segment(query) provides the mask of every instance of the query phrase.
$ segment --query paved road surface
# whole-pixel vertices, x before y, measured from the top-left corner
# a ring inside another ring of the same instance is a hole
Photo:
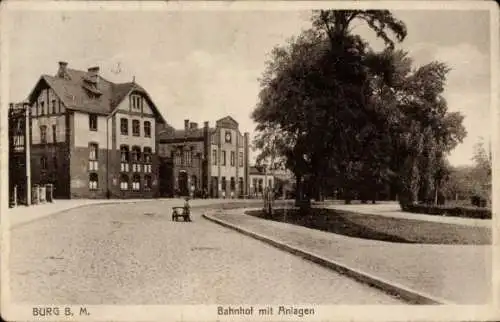
[[[71,210],[66,213],[44,218],[13,229],[11,233],[11,276],[12,298],[15,303],[90,304],[275,304],[293,303],[336,304],[399,304],[399,301],[379,291],[358,283],[331,271],[201,218],[201,210],[194,210],[192,223],[172,222],[168,205],[159,201],[145,204],[105,205]]]

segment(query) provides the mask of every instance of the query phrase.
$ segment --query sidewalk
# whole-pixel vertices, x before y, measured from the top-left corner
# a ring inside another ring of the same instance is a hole
[[[150,201],[152,199],[126,199],[122,200],[106,199],[75,199],[71,200],[56,200],[52,203],[48,203],[26,206],[21,205],[13,208],[9,208],[6,212],[6,216],[2,216],[2,224],[9,224],[10,228],[23,224],[67,210],[93,205],[115,203],[126,203]]]
[[[490,300],[491,286],[492,246],[436,245],[391,243],[364,239],[352,238],[299,226],[261,219],[245,214],[243,209],[223,212],[213,212],[205,214],[205,218],[236,229],[253,237],[264,241],[282,249],[295,253],[340,271],[357,279],[370,283],[388,291],[402,294],[407,298],[416,298],[415,302],[428,303],[485,304]]]
[[[312,207],[320,208],[324,208],[364,214],[376,215],[388,217],[434,222],[454,224],[466,226],[485,227],[492,227],[492,220],[488,219],[476,219],[456,217],[441,216],[411,213],[402,211],[398,203],[365,204],[354,204],[350,205],[340,204],[322,204],[318,203]]]

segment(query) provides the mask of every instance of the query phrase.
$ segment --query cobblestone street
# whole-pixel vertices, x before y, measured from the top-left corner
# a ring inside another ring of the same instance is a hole
[[[201,218],[202,210],[193,209],[193,223],[171,222],[169,204],[161,201],[153,201],[147,203],[112,205],[101,205],[71,210],[64,213],[40,219],[12,229],[10,267],[12,301],[16,303],[49,304],[208,304],[274,304],[297,303],[328,304],[394,304],[401,303],[395,298],[326,269]]]

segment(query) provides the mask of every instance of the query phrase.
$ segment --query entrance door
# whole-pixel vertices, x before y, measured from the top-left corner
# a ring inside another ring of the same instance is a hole
[[[171,166],[167,161],[161,160],[159,167],[159,192],[160,196],[165,197],[172,197],[173,195],[173,177],[172,172],[173,170]]]
[[[189,195],[188,184],[188,177],[187,172],[183,171],[180,171],[178,177],[178,183],[179,191],[181,196],[187,196]]]

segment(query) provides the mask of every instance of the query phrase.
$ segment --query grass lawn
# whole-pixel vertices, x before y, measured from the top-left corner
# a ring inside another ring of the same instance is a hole
[[[276,209],[272,218],[268,218],[263,211],[246,211],[247,214],[266,219],[293,224],[352,237],[377,240],[390,242],[409,243],[437,244],[478,245],[491,244],[491,229],[483,227],[474,227],[397,218],[393,218],[374,215],[359,214],[343,212],[329,209],[311,209],[308,214],[301,215],[298,209],[286,209],[286,217],[284,209]]]

